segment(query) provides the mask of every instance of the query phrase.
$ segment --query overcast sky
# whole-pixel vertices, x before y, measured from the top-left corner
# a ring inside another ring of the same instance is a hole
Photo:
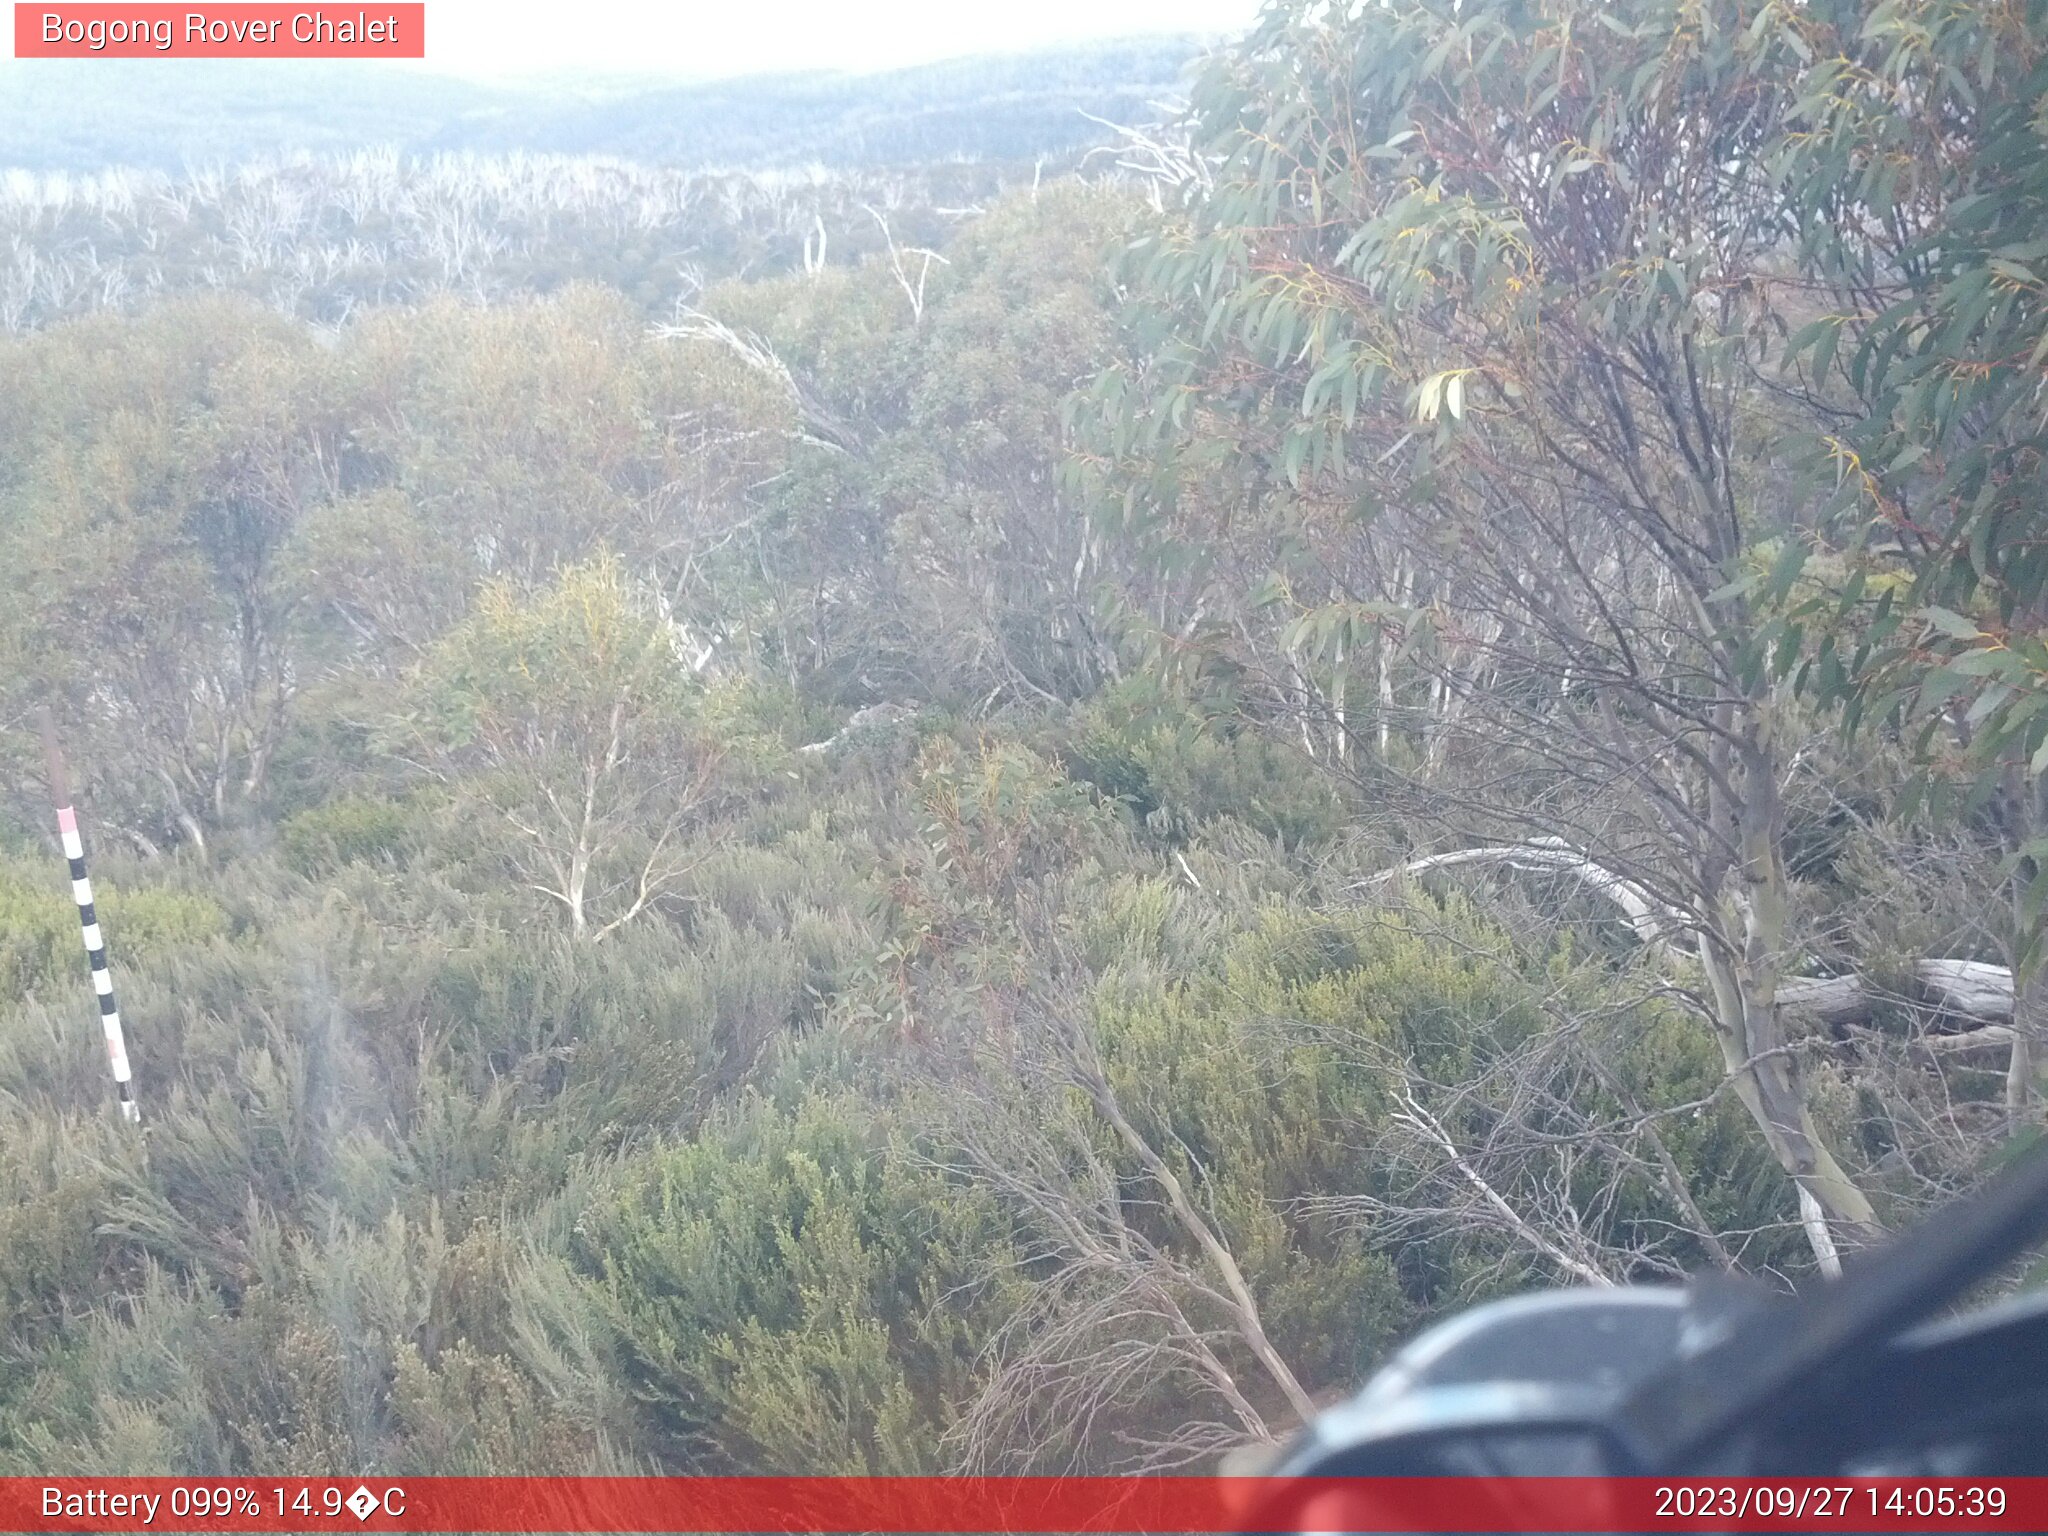
[[[1025,50],[1059,42],[1163,32],[1234,32],[1250,25],[1260,7],[1252,0],[778,0],[428,0],[427,70],[481,77],[503,77],[563,70],[710,77],[792,69],[880,69],[975,53]]]

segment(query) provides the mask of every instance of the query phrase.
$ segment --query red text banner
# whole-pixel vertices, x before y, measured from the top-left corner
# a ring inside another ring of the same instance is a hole
[[[379,3],[345,6],[233,3],[208,5],[15,3],[14,8],[14,50],[17,58],[414,58],[425,58],[425,5],[421,3]]]
[[[1340,1532],[1772,1532],[2048,1531],[2048,1479],[1760,1479],[1538,1478],[1533,1479],[983,1478],[413,1478],[367,1475],[337,1478],[0,1478],[0,1530],[20,1532],[743,1532],[838,1533],[1101,1532],[1109,1536],[1290,1530]]]

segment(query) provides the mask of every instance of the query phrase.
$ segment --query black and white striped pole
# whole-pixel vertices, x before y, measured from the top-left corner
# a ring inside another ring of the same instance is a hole
[[[51,793],[55,806],[62,847],[68,864],[112,1073],[123,1120],[140,1123],[140,1111],[132,1091],[132,1074],[117,1006],[102,931],[99,927],[77,819],[50,715],[44,710],[41,723]]]

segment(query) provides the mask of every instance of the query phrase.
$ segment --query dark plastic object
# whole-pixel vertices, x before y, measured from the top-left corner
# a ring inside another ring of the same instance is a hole
[[[1551,1292],[1485,1305],[1428,1331],[1402,1350],[1356,1397],[1326,1413],[1283,1453],[1278,1476],[1807,1474],[2022,1475],[2048,1473],[2048,1295],[2034,1292],[1968,1316],[1931,1322],[2048,1233],[2048,1146],[2043,1146],[1912,1234],[1855,1264],[1841,1281],[1816,1286],[1789,1301],[1727,1283]]]

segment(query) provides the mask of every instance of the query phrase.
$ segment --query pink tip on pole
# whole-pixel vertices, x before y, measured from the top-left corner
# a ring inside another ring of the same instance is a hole
[[[78,829],[75,809],[70,806],[64,806],[57,809],[57,814],[60,831],[68,833],[75,833]]]

